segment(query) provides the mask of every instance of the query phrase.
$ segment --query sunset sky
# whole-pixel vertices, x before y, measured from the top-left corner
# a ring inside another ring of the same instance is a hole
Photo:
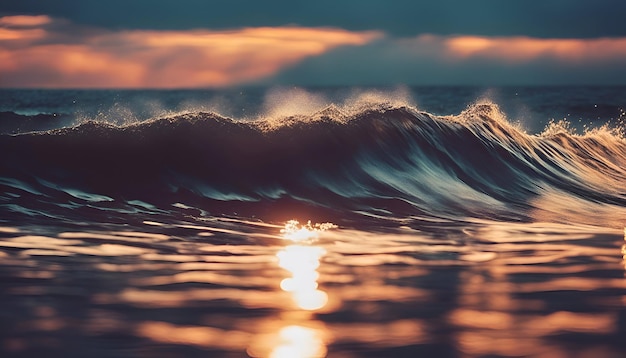
[[[626,85],[626,2],[619,0],[546,0],[542,1],[494,0],[463,1],[441,0],[428,2],[403,0],[332,1],[320,0],[314,2],[221,0],[212,1],[190,0],[167,1],[151,0],[112,0],[99,2],[79,0],[20,0],[0,3],[0,87],[89,88],[220,88],[245,85],[394,85],[532,85],[569,84]]]

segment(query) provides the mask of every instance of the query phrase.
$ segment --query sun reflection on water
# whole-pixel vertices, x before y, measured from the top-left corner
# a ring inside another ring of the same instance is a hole
[[[320,264],[320,258],[324,255],[325,251],[320,247],[296,245],[289,245],[276,254],[279,259],[279,266],[290,272],[292,276],[287,278],[283,279],[280,285],[281,289],[292,294],[293,300],[298,307],[305,310],[316,310],[325,306],[328,300],[327,293],[318,289],[318,283],[319,273],[316,271]]]
[[[273,350],[270,355],[271,358],[313,357],[322,357],[326,356],[327,350],[319,331],[312,328],[296,325],[291,325],[282,328],[278,333],[279,343]]]
[[[291,277],[283,279],[280,286],[283,291],[290,292],[295,303],[300,309],[307,310],[318,310],[325,306],[328,301],[327,293],[318,289],[318,282],[319,274],[317,270],[320,265],[320,260],[326,252],[322,247],[309,245],[319,238],[319,233],[336,226],[329,223],[311,225],[310,221],[305,225],[300,225],[298,221],[294,220],[290,220],[281,231],[284,239],[297,243],[292,245],[287,246],[276,254],[279,260],[279,266],[291,273]]]
[[[323,247],[313,245],[319,238],[320,233],[335,226],[329,223],[312,225],[310,221],[304,225],[300,225],[298,221],[290,220],[281,231],[282,238],[290,243],[275,254],[278,259],[278,265],[289,273],[289,277],[284,278],[280,283],[280,288],[291,295],[293,303],[298,310],[310,312],[318,310],[326,306],[328,299],[327,293],[319,289],[318,281],[320,276],[318,271],[322,257],[327,253]],[[307,314],[297,319],[284,322],[281,328],[263,338],[259,346],[253,344],[248,352],[253,356],[262,356],[274,358],[309,357],[325,357],[327,353],[325,338],[326,330],[312,327],[315,322],[311,320],[311,316]]]

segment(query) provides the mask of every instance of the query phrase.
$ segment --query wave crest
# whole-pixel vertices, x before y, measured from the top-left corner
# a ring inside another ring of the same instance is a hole
[[[626,207],[626,195],[622,191],[626,178],[626,144],[621,136],[607,131],[579,136],[563,131],[545,133],[539,136],[530,135],[508,121],[498,106],[492,103],[477,103],[456,116],[436,116],[406,105],[378,102],[347,111],[337,106],[329,106],[308,115],[295,115],[249,121],[232,119],[208,112],[186,113],[123,126],[89,122],[73,127],[41,133],[0,138],[0,150],[9,155],[0,165],[0,176],[16,178],[35,185],[42,180],[112,197],[139,198],[161,198],[174,202],[183,194],[190,200],[212,200],[236,202],[270,202],[286,197],[315,206],[351,212],[365,212],[396,216],[416,215],[494,217],[525,220],[537,209],[535,199],[555,192],[588,203]]]

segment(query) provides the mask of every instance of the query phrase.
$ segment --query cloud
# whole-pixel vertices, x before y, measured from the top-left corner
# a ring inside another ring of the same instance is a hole
[[[257,27],[226,30],[110,30],[79,25],[68,21],[43,15],[35,16],[18,15],[0,17],[0,87],[163,88],[196,87],[223,87],[246,84],[345,85],[386,85],[391,84],[430,85],[585,84],[626,84],[626,37],[577,39],[536,38],[522,36],[424,35],[396,38],[378,31],[355,32],[337,28],[277,27]]]
[[[0,19],[0,26],[13,27],[30,27],[46,25],[52,22],[52,20],[49,16],[45,15],[39,15],[35,16],[27,15],[17,15],[13,16],[5,16]]]
[[[497,37],[493,38],[473,36],[457,36],[443,39],[443,43],[451,55],[462,58],[477,57],[500,60],[511,63],[521,63],[533,61],[539,58],[549,58],[568,63],[590,63],[613,59],[626,58],[626,38],[576,39],[541,39],[525,37]]]
[[[304,85],[381,85],[398,84],[421,85],[501,85],[520,84],[527,85],[542,84],[626,84],[626,38],[570,39],[546,39],[523,37],[509,37],[420,35],[408,38],[397,38],[387,37],[356,47],[335,49],[318,57],[308,59],[274,77],[275,83],[296,83]]]
[[[0,43],[8,41],[31,41],[42,38],[45,34],[44,30],[38,27],[50,24],[53,20],[49,17],[44,15],[38,16],[10,16],[0,17]]]
[[[330,28],[275,27],[246,28],[226,31],[199,30],[169,31],[140,30],[110,31],[83,28],[65,21],[43,16],[10,16],[0,18],[0,87],[158,87],[220,87],[247,83],[271,76],[287,66],[293,65],[308,57],[320,55],[334,48],[349,45],[362,45],[382,36],[377,31],[355,32]]]

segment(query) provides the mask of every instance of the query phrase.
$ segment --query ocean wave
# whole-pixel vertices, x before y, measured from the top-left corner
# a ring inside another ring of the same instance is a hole
[[[211,112],[193,112],[121,126],[89,121],[76,126],[20,135],[0,136],[0,152],[6,153],[0,164],[0,176],[6,192],[21,190],[7,184],[8,180],[55,196],[65,188],[100,197],[175,203],[183,200],[213,207],[226,203],[240,210],[247,205],[261,205],[285,200],[341,213],[359,213],[387,217],[411,217],[424,215],[448,218],[470,217],[515,220],[559,219],[558,212],[574,213],[562,220],[596,220],[606,212],[613,212],[608,225],[618,225],[626,207],[626,141],[617,130],[602,129],[579,135],[569,132],[564,124],[554,124],[541,135],[530,135],[509,122],[495,103],[477,103],[456,116],[437,116],[406,105],[378,103],[346,108],[332,106],[308,115],[278,116],[250,121],[230,119]]]

